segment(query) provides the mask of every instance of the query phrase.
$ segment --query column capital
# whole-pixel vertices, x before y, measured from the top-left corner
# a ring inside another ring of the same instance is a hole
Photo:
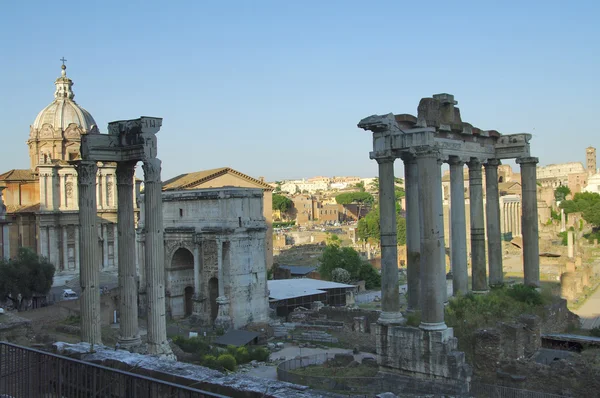
[[[516,163],[522,165],[535,165],[539,162],[539,158],[537,157],[521,157],[516,159]]]
[[[480,159],[476,158],[471,158],[467,163],[469,170],[474,169],[481,169],[482,163]]]
[[[491,158],[492,159],[488,159],[484,164],[484,165],[486,168],[491,167],[499,167],[497,166],[501,165],[501,161],[499,159]]]
[[[161,183],[161,160],[157,158],[151,158],[143,162],[144,180],[146,182],[156,182]]]
[[[400,159],[405,163],[413,164],[416,163],[416,158],[414,154],[412,153],[406,152],[404,152],[400,154]]]
[[[449,165],[454,166],[464,166],[465,162],[465,160],[460,157],[456,156],[449,156],[448,163]]]
[[[134,178],[136,162],[118,162],[116,169],[116,175],[117,185],[124,185],[133,186],[133,178]]]
[[[78,184],[85,185],[96,184],[96,176],[98,168],[96,162],[94,161],[81,160],[73,163],[77,171],[78,177]]]
[[[395,157],[391,156],[386,156],[384,157],[379,157],[375,158],[378,164],[390,163],[394,163],[395,159]]]

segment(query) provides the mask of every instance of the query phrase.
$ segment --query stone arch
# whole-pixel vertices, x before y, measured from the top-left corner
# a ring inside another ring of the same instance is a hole
[[[193,255],[191,251],[184,247],[179,247],[173,254],[171,260],[171,268],[194,268],[194,260]]]

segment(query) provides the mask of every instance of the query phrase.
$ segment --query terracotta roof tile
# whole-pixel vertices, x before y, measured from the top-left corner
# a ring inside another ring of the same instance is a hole
[[[190,189],[197,185],[229,173],[237,176],[254,183],[265,190],[273,190],[274,188],[270,185],[266,183],[242,173],[228,167],[226,167],[213,169],[183,174],[170,179],[163,182],[163,190]]]
[[[7,181],[26,181],[37,180],[35,173],[28,169],[13,169],[0,175],[0,180]]]

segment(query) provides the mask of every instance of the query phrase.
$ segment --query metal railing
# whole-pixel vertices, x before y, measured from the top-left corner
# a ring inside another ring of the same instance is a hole
[[[509,387],[479,383],[471,383],[471,396],[479,398],[569,398],[565,396],[547,393],[527,390],[513,388]]]
[[[4,342],[0,342],[0,397],[26,397],[30,398],[45,397],[96,397],[167,398],[203,398],[214,397],[225,398],[221,395],[155,379],[78,360]]]

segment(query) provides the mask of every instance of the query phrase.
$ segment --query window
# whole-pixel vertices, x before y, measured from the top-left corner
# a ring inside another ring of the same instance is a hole
[[[182,217],[183,217],[183,210],[181,207],[179,210],[179,216]]]

